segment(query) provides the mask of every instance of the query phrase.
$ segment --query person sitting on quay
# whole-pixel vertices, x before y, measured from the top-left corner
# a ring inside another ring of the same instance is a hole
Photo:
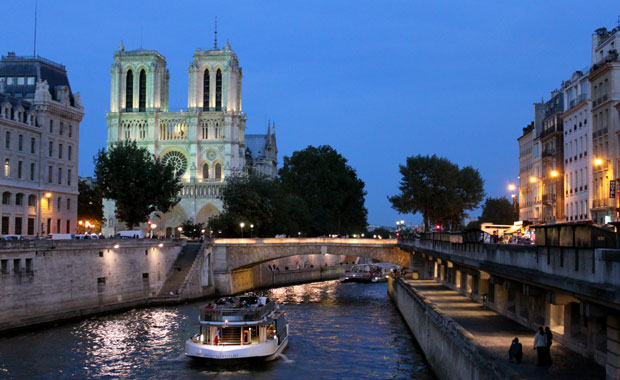
[[[534,339],[534,347],[537,351],[537,366],[544,366],[546,363],[546,355],[547,343],[546,339],[545,332],[542,325],[537,332]]]
[[[523,356],[522,345],[517,337],[516,336],[513,340],[508,352],[509,356],[509,362],[513,362],[514,359],[518,364],[520,364]]]

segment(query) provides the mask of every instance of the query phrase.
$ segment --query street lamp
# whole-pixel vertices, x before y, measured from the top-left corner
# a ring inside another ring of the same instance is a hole
[[[515,184],[509,184],[508,186],[508,190],[512,192],[516,190],[516,188],[517,188]]]
[[[536,183],[538,179],[537,177],[533,176],[531,176],[530,179],[529,179],[531,183]]]
[[[594,160],[594,165],[599,166],[603,164],[603,160],[599,158],[598,158]]]
[[[253,236],[253,231],[254,225],[252,224],[250,224],[251,234],[251,239]]]
[[[243,223],[242,221],[240,224],[241,234],[242,239],[243,237],[243,228],[245,225],[244,221]]]
[[[558,177],[559,174],[557,170],[552,170],[550,173],[551,177]]]

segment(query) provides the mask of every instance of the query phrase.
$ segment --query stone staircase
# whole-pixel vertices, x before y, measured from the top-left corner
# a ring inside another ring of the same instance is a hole
[[[202,243],[187,243],[184,247],[173,265],[171,272],[159,292],[157,298],[178,299],[181,289],[186,282],[186,278],[190,272],[197,257],[200,252],[203,245]]]

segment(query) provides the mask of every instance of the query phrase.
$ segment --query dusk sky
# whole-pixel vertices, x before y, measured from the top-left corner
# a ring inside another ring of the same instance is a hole
[[[309,145],[331,145],[348,160],[366,186],[369,224],[393,226],[397,219],[420,224],[420,216],[400,215],[391,208],[386,196],[397,194],[400,177],[398,167],[409,155],[434,154],[446,157],[461,166],[471,165],[481,171],[488,196],[507,196],[506,184],[518,181],[518,147],[516,139],[533,117],[533,103],[548,96],[576,71],[590,65],[591,35],[598,27],[617,27],[620,2],[608,0],[574,1],[334,1],[319,2],[267,1],[222,2],[208,1],[38,1],[37,54],[66,65],[73,92],[81,92],[86,114],[80,128],[79,175],[92,176],[94,155],[106,142],[106,115],[110,97],[110,68],[121,39],[127,51],[139,48],[157,50],[166,57],[170,74],[170,112],[187,108],[188,65],[196,48],[210,49],[213,45],[214,19],[217,15],[220,47],[229,40],[243,67],[243,108],[247,116],[247,133],[265,133],[269,119],[276,121],[279,160]],[[33,55],[34,0],[3,2],[4,56],[10,50],[19,55]]]

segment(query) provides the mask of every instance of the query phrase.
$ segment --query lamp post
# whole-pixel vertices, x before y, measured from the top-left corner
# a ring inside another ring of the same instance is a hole
[[[240,223],[241,234],[241,238],[243,238],[243,229],[245,225],[245,223],[243,222]]]
[[[252,224],[250,224],[251,235],[251,239],[253,236],[253,231],[254,225]]]
[[[517,185],[510,183],[507,187],[508,191],[511,192],[511,197],[513,202],[513,206],[515,213],[517,212],[518,208],[518,198],[516,194],[515,195],[515,191],[517,191]]]

